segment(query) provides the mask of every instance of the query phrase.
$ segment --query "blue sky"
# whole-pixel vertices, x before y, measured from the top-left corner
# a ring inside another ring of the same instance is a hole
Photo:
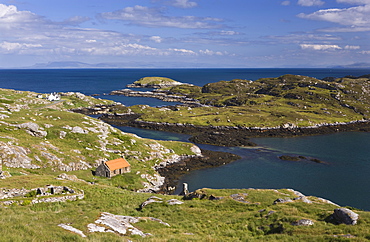
[[[365,62],[370,63],[370,0],[103,0],[0,0],[0,68],[9,68],[31,66],[37,63],[68,61],[77,61],[91,64],[104,63],[115,63],[122,67],[159,67],[163,68],[212,67],[230,67],[243,68],[266,67],[324,67]]]

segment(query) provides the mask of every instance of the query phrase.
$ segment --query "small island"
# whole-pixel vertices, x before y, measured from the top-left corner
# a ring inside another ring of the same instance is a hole
[[[164,77],[143,77],[136,81],[132,84],[128,84],[127,87],[132,88],[164,88],[171,87],[179,85],[191,85],[189,84],[185,84],[174,80],[170,78]]]

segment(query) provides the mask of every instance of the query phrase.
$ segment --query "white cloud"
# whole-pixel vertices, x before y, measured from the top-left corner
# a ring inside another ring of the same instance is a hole
[[[280,5],[287,6],[291,4],[291,2],[289,1],[284,1],[280,3],[282,4]]]
[[[185,8],[192,8],[197,6],[198,4],[195,2],[187,0],[173,0],[175,1],[171,1],[171,5],[176,7]]]
[[[123,9],[112,12],[107,12],[100,14],[100,17],[107,19],[126,21],[132,24],[141,26],[152,27],[169,27],[189,29],[208,29],[219,28],[223,26],[218,23],[223,21],[222,19],[216,18],[188,16],[177,17],[169,16],[164,15],[163,12],[156,8],[150,8],[143,6],[137,5],[133,7],[127,7]]]
[[[349,31],[348,27],[342,32],[346,32],[367,31],[364,29],[369,29],[370,21],[370,4],[368,5],[358,6],[354,7],[339,9],[338,8],[334,9],[324,9],[314,12],[310,14],[306,14],[302,13],[297,16],[299,17],[312,20],[326,21],[335,23],[346,26],[350,26],[353,31]],[[340,31],[340,29],[334,28],[332,29],[333,33],[335,30]]]
[[[370,31],[370,27],[364,27],[348,26],[349,27],[344,27],[326,28],[320,29],[317,31],[326,32],[344,32],[348,33],[353,32],[366,32]]]
[[[34,14],[28,11],[18,11],[16,6],[11,5],[9,6],[2,4],[0,4],[0,29],[9,29],[16,26],[16,27],[20,27],[20,23],[21,24],[29,25],[39,23],[44,21],[41,17]]]
[[[368,53],[370,56],[370,51],[362,51],[358,53],[365,54],[367,55]]]
[[[96,55],[103,56],[121,56],[125,55],[129,56],[134,55],[156,55],[161,54],[161,50],[148,46],[136,44],[130,44],[116,43],[114,44],[95,45],[92,47],[88,47],[79,49],[79,53],[82,54]]]
[[[191,50],[183,49],[171,48],[167,50],[171,51],[176,52],[178,53],[191,55],[195,55],[197,54],[193,51]]]
[[[222,31],[221,30],[220,35],[228,35],[229,36],[234,35],[238,35],[241,33],[234,31]]]
[[[179,48],[167,49],[169,48],[160,49],[138,43],[144,36],[137,36],[130,34],[123,34],[118,32],[89,28],[82,28],[72,27],[70,26],[86,20],[88,18],[78,17],[73,17],[62,22],[56,22],[46,19],[28,11],[19,11],[14,5],[7,6],[0,3],[0,54],[28,55],[41,56],[47,58],[51,55],[53,59],[62,58],[70,58],[73,56],[123,56],[174,55],[196,55],[195,51]],[[160,36],[152,36],[147,39],[160,44],[163,40]],[[132,8],[131,11],[135,15],[137,9]],[[147,10],[143,6],[142,10]],[[128,10],[126,14],[131,13]]]
[[[40,44],[35,44],[23,43],[9,42],[3,41],[5,42],[0,43],[0,48],[4,50],[7,53],[23,50],[26,50],[32,48],[38,48],[43,46]]]
[[[214,56],[214,55],[221,56],[225,54],[225,53],[218,51],[212,51],[207,49],[205,50],[199,50],[199,52],[200,54]]]
[[[342,3],[355,4],[370,4],[370,0],[337,0],[338,3]]]
[[[304,41],[316,40],[325,41],[336,41],[341,40],[341,38],[337,36],[326,34],[289,34],[291,35],[279,36],[265,36],[264,38],[278,41],[281,43],[287,44],[294,43],[300,43]]]
[[[303,49],[308,49],[321,51],[324,50],[341,50],[342,48],[337,45],[333,45],[319,44],[300,44],[300,47]]]
[[[344,49],[349,50],[356,50],[360,49],[360,46],[358,46],[346,45],[344,48]]]
[[[298,5],[303,6],[308,6],[306,7],[313,6],[320,6],[324,4],[326,2],[324,2],[320,0],[298,0]]]
[[[162,42],[162,38],[159,36],[151,36],[149,39],[157,43],[161,43]]]

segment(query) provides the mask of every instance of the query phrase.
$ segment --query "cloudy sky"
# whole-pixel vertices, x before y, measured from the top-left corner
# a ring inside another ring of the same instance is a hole
[[[74,61],[92,64],[103,63],[113,63],[125,67],[234,67],[240,68],[267,67],[323,67],[364,62],[370,63],[370,0],[103,0],[0,0],[0,68],[9,68],[29,66],[39,63]]]

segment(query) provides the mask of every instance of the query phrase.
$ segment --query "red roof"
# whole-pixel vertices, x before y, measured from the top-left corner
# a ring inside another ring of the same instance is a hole
[[[123,168],[128,167],[131,165],[123,158],[118,158],[118,159],[107,161],[105,163],[111,171],[112,171]]]

